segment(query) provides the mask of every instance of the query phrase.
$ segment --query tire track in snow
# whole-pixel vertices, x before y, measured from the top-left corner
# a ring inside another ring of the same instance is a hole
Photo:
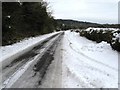
[[[11,76],[6,80],[4,82],[2,88],[10,88],[22,75],[28,68],[34,60],[28,62],[27,63],[25,66],[23,66],[20,68]]]
[[[88,56],[81,52],[76,50],[77,49],[72,48],[75,46],[72,46],[72,44],[68,38],[66,37],[69,43],[70,48],[77,53],[83,56],[89,60],[91,60],[92,61],[100,64],[112,69],[116,71],[118,71],[118,70],[110,66],[96,60]]]
[[[9,88],[20,78],[23,74],[30,66],[34,61],[40,57],[40,54],[44,52],[44,50],[41,50],[38,55],[34,57],[34,59],[29,61],[18,69],[17,71],[12,74],[9,78],[4,81],[1,89],[4,88]],[[57,39],[61,34],[60,35],[56,35],[55,39],[56,38]],[[40,49],[38,47],[40,46],[38,46],[37,49]],[[53,39],[54,41],[54,38]],[[49,41],[49,40],[48,39],[48,41]]]

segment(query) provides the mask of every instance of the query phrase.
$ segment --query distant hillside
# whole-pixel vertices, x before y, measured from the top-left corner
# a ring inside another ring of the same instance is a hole
[[[81,29],[91,27],[95,27],[108,28],[116,28],[120,27],[120,25],[116,24],[102,24],[87,22],[80,21],[65,19],[56,19],[57,25],[58,27],[59,25],[59,28],[64,30],[71,29],[77,29],[77,28]]]

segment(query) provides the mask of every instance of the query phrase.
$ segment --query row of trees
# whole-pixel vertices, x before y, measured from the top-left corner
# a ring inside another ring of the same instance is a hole
[[[94,27],[99,28],[97,27],[102,28],[120,28],[120,24],[102,24],[87,22],[80,21],[72,20],[67,19],[69,20],[65,19],[57,19],[56,22],[57,22],[57,26],[61,29],[63,30],[74,29],[86,29],[90,27]]]
[[[34,36],[42,34],[44,34],[48,33],[53,32],[54,29],[55,31],[55,22],[52,16],[51,17],[51,12],[48,12],[48,6],[47,2],[45,2],[41,0],[41,2],[3,2],[2,5],[2,45],[6,45],[11,44],[15,42],[19,41],[24,38],[27,37]]]

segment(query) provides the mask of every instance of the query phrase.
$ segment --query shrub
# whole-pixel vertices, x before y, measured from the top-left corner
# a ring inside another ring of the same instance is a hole
[[[120,51],[120,30],[115,30],[117,31],[113,30],[105,30],[101,29],[99,30],[91,29],[87,29],[85,30],[80,30],[80,36],[83,36],[90,40],[95,41],[98,43],[102,42],[103,41],[108,42],[106,43],[110,43],[111,47],[115,50]]]
[[[110,43],[111,47],[116,50],[120,52],[120,31],[114,31],[113,33],[113,37]]]

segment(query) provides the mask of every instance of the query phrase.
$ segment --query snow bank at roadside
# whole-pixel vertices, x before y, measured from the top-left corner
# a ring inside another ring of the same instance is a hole
[[[102,42],[98,44],[94,43],[92,44],[88,44],[84,46],[82,46],[81,51],[82,49],[82,53],[86,54],[87,56],[91,57],[97,61],[101,63],[103,63],[114,68],[118,67],[118,62],[114,61],[117,60],[118,60],[118,55],[117,51],[112,50],[111,46],[109,46],[111,45],[105,42]]]
[[[60,32],[55,32],[53,33],[47,34],[36,37],[27,38],[17,43],[11,45],[5,46],[0,47],[1,57],[0,58],[0,62],[2,62],[2,66],[6,65],[12,61],[10,60],[12,60],[20,55],[21,55],[28,51],[35,46],[37,46],[40,42],[41,41],[42,41],[51,36]]]
[[[103,63],[105,63],[113,67],[118,67],[115,65],[118,65],[118,62],[115,63],[114,60],[118,60],[118,52],[113,50],[110,45],[111,44],[107,44],[109,43],[102,41],[104,42],[98,43],[94,42],[89,40],[84,37],[81,37],[78,33],[74,32],[72,33],[71,34],[70,41],[71,39],[74,43],[72,44],[73,48],[77,49],[77,51],[79,51],[87,56],[96,60],[98,60]],[[110,63],[111,61],[111,65]]]
[[[120,29],[116,28],[96,28],[90,27],[86,29],[86,31],[90,31],[90,29],[99,31],[100,30],[111,30],[116,31]]]
[[[62,69],[64,73],[63,76],[63,87],[68,88],[118,88],[118,53],[117,51],[113,51],[109,44],[108,44],[105,42],[99,43],[99,44],[82,37],[78,34],[74,32],[66,31],[63,42],[63,55],[65,55],[61,58],[63,58],[63,69]]]

